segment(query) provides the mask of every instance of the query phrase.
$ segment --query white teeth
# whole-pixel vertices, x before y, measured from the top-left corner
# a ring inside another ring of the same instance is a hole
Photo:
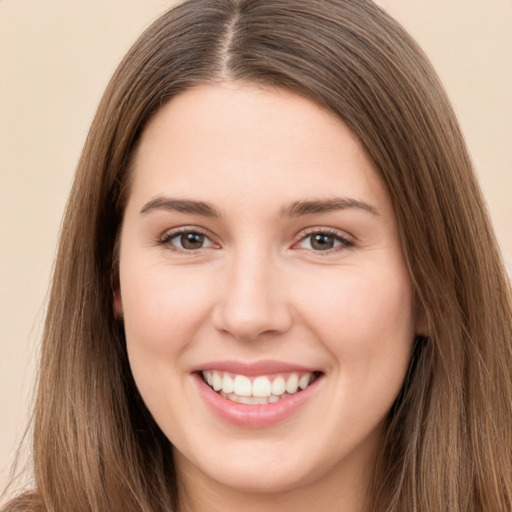
[[[212,386],[215,391],[219,391],[221,389],[222,385],[222,381],[220,376],[218,372],[214,371],[213,373],[212,380]]]
[[[254,397],[239,397],[239,402],[244,404],[253,405],[258,405],[267,403],[267,401],[262,398]]]
[[[264,375],[255,377],[251,380],[249,377],[242,375],[235,375],[216,370],[203,371],[203,378],[208,385],[217,392],[233,401],[250,404],[265,404],[275,402],[281,398],[295,393],[308,387],[313,380],[313,373],[305,373],[301,375],[297,373],[291,373],[286,378],[282,375],[278,375],[273,378]]]
[[[224,374],[224,376],[222,380],[222,391],[227,394],[232,393],[234,390],[234,382],[232,378],[227,374]]]
[[[286,390],[286,383],[283,377],[281,376],[277,376],[272,383],[272,394],[275,395],[279,396],[283,394]]]
[[[269,397],[241,397],[233,393],[227,394],[221,391],[220,395],[227,399],[238,403],[242,403],[248,405],[265,405],[269,403],[274,403],[278,401],[282,398],[274,395],[270,395]],[[290,396],[286,394],[282,396]]]
[[[299,387],[302,389],[304,389],[309,385],[310,381],[310,374],[304,374],[299,380]]]
[[[297,374],[293,374],[287,379],[286,386],[286,391],[290,394],[296,393],[299,385],[299,378]]]
[[[252,387],[250,379],[248,377],[241,375],[237,375],[234,380],[234,390],[233,390],[235,394],[241,397],[248,397],[252,396]]]
[[[252,386],[252,395],[255,397],[268,397],[272,394],[270,380],[264,376],[259,376],[254,379]]]

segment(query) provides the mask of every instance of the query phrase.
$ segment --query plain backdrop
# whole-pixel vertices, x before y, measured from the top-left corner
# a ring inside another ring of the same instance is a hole
[[[0,491],[7,481],[9,465],[28,418],[45,303],[61,218],[77,160],[102,92],[120,59],[142,30],[174,2],[159,0],[0,0]],[[508,269],[512,270],[512,151],[512,0],[384,0],[379,2],[408,29],[424,49],[440,74],[457,112],[469,145],[490,210]]]

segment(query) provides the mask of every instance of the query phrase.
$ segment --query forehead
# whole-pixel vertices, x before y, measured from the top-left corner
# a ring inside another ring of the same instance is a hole
[[[369,199],[388,200],[387,192],[374,166],[357,139],[343,122],[325,109],[310,100],[285,90],[265,88],[245,84],[228,83],[198,86],[178,95],[162,107],[151,120],[144,131],[133,160],[132,193],[147,199],[157,194],[186,195],[197,194],[224,201],[242,196],[246,203],[253,197],[260,201],[263,193],[267,201],[273,197],[278,201],[291,201],[310,195],[318,197],[349,194],[357,199]]]

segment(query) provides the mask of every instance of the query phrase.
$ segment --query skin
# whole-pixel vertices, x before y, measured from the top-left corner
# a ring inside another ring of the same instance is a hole
[[[312,511],[363,511],[365,493],[382,438],[384,419],[398,393],[405,376],[418,323],[410,279],[403,256],[395,215],[388,193],[371,162],[350,130],[338,119],[313,102],[286,91],[236,83],[197,86],[172,99],[148,122],[133,160],[131,188],[122,227],[120,251],[120,289],[115,304],[124,321],[130,363],[137,386],[155,420],[173,444],[181,498],[181,510]],[[269,359],[316,368],[323,375],[308,400],[287,419],[271,426],[253,429],[230,424],[213,413],[200,394],[192,369],[208,362],[228,359],[247,362]],[[291,216],[282,213],[296,201],[349,198],[349,207]],[[161,206],[163,198],[206,202],[218,211],[219,217],[184,212]],[[203,246],[186,250],[176,229],[205,234]],[[324,251],[312,244],[311,234],[327,231],[334,246]]]

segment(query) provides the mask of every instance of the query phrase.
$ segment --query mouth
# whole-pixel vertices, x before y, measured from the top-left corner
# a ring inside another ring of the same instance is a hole
[[[204,383],[220,396],[233,402],[249,405],[265,405],[275,403],[303,392],[321,376],[322,372],[316,371],[286,372],[277,374],[250,376],[214,369],[197,372]]]

